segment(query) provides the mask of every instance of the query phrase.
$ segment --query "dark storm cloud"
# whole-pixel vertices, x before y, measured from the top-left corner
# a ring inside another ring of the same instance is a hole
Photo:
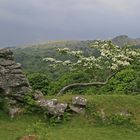
[[[104,38],[108,38],[120,34],[127,34],[133,37],[138,37],[140,33],[139,28],[140,20],[140,12],[139,8],[140,2],[139,0],[82,0],[26,0],[28,1],[22,0],[0,0],[0,46],[11,45],[25,44],[33,42],[46,41],[44,40],[71,39],[87,39]]]

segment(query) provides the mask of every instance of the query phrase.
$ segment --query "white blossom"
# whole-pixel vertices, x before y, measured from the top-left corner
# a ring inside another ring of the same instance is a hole
[[[135,58],[140,61],[140,49],[135,50],[130,48],[121,48],[113,44],[109,41],[104,41],[98,40],[89,47],[97,49],[100,53],[101,54],[99,57],[95,58],[94,56],[90,56],[86,57],[82,51],[78,50],[71,50],[68,48],[58,48],[57,51],[61,52],[59,53],[63,53],[63,52],[69,55],[71,55],[77,58],[77,60],[76,62],[72,62],[69,60],[64,61],[53,59],[55,58],[45,58],[42,60],[49,62],[56,63],[54,64],[59,65],[61,64],[65,66],[69,66],[71,70],[75,70],[77,68],[84,67],[84,69],[92,69],[96,67],[96,68],[100,69],[102,68],[100,64],[101,62],[102,66],[104,62],[106,68],[109,68],[113,70],[117,69],[121,66],[125,67],[131,64],[132,61],[136,59]]]
[[[113,70],[114,70],[118,68],[118,65],[113,63],[111,67],[109,68]]]
[[[67,65],[71,64],[71,61],[69,60],[67,60],[63,62],[63,65]]]
[[[53,58],[43,58],[43,61],[47,61],[54,62],[57,60]]]

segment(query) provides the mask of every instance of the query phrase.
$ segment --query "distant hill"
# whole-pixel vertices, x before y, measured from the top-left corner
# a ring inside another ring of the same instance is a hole
[[[19,47],[15,48],[12,48],[13,50],[16,61],[22,64],[22,66],[25,70],[34,71],[46,71],[50,70],[47,63],[43,61],[42,62],[43,58],[48,57],[54,57],[57,59],[65,60],[69,59],[73,59],[69,57],[71,56],[61,55],[56,51],[56,48],[65,48],[65,47],[69,48],[73,50],[81,50],[85,53],[86,57],[88,54],[97,56],[98,54],[99,56],[98,52],[88,47],[90,45],[88,44],[94,41],[94,40],[81,41],[79,40],[68,40],[70,41],[65,40],[65,41],[60,40],[58,41],[49,41],[45,43],[36,44],[32,45]],[[127,44],[131,45],[134,48],[140,48],[140,39],[132,39],[125,35],[121,35],[114,38],[112,40],[113,43],[121,47],[122,47]]]
[[[20,46],[16,48],[35,48],[33,49],[40,48],[44,49],[48,48],[46,49],[52,48],[50,49],[55,48],[62,47],[62,48],[66,47],[71,48],[75,48],[73,49],[78,48],[76,49],[80,48],[84,48],[87,47],[87,43],[94,41],[95,40],[85,40],[87,41],[81,40],[57,40],[55,41],[54,39],[53,41],[49,41],[37,44],[30,45],[26,46]],[[110,40],[114,43],[114,44],[119,46],[122,47],[126,45],[137,46],[139,46],[140,48],[140,38],[131,38],[126,35],[121,35],[117,36]],[[14,46],[13,48],[15,48]]]
[[[112,41],[114,44],[119,46],[122,47],[126,45],[137,46],[139,46],[140,48],[140,38],[135,39],[131,38],[130,38],[126,35],[122,35],[118,36],[112,39]]]
[[[98,55],[97,52],[92,49],[86,46],[88,46],[90,42],[91,41],[78,41],[72,40],[70,41],[49,41],[45,43],[38,44],[27,46],[20,47],[14,48],[13,49],[14,54],[16,61],[22,64],[22,66],[25,70],[34,71],[46,71],[50,70],[47,63],[43,61],[42,62],[43,58],[48,57],[54,57],[57,59],[65,60],[70,59],[70,60],[72,59],[70,56],[62,55],[55,50],[58,48],[65,48],[65,47],[69,48],[73,50],[81,50],[85,53],[86,57],[88,54]]]

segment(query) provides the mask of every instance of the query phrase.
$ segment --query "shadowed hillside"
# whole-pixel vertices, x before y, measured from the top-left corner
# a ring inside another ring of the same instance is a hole
[[[136,46],[140,46],[140,38],[135,39],[131,38],[130,38],[126,35],[121,35],[119,36],[118,36],[112,39],[112,41],[114,44],[119,46],[122,47],[126,45]]]

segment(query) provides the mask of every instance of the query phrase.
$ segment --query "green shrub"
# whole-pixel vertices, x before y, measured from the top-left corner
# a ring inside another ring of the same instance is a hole
[[[140,72],[135,70],[136,69],[130,68],[126,68],[128,69],[123,70],[117,74],[116,73],[115,77],[113,77],[107,85],[101,88],[101,91],[114,93],[129,94],[139,94],[140,90]]]
[[[59,92],[64,86],[74,83],[83,82],[88,82],[89,80],[90,79],[88,74],[81,71],[75,71],[77,72],[66,73],[62,75],[63,76],[58,79],[59,80],[54,81],[50,84],[49,93],[51,94],[55,94]],[[71,90],[72,92],[73,90],[75,94],[77,92],[79,94],[82,92],[86,91],[84,90],[86,89],[82,88],[77,87],[77,88]]]
[[[109,124],[120,125],[129,125],[133,124],[133,120],[132,122],[133,118],[132,116],[128,116],[119,114],[111,114],[108,118],[108,120]]]
[[[135,120],[134,115],[130,112],[131,113],[126,113],[126,114],[121,112],[119,113],[116,112],[115,114],[113,111],[113,113],[105,111],[103,110],[105,109],[101,109],[94,103],[88,103],[88,106],[86,108],[86,114],[90,123],[93,123],[99,125],[112,125],[123,126],[127,127],[131,126],[131,129],[134,125],[135,127]]]
[[[47,140],[48,135],[47,131],[48,131],[46,124],[47,123],[45,123],[40,120],[38,121],[37,122],[33,124],[28,126],[26,130],[27,133],[30,134],[34,134],[38,135],[40,140],[42,139],[43,140],[43,139]]]
[[[29,81],[31,85],[34,90],[39,90],[45,94],[49,93],[48,92],[49,82],[48,78],[46,74],[39,72],[41,73],[31,73],[27,75]]]

